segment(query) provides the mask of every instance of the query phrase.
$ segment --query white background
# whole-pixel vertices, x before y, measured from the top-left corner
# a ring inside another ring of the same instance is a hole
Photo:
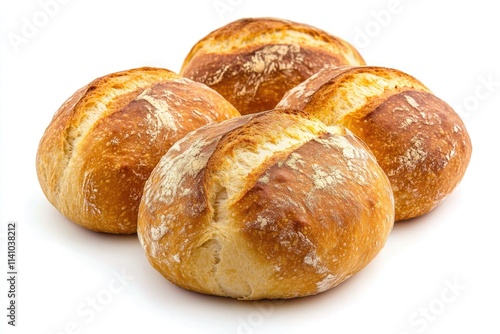
[[[395,4],[389,0],[337,1],[204,0],[196,1],[124,1],[68,0],[47,16],[37,0],[2,1],[0,11],[0,93],[1,197],[0,220],[2,242],[0,254],[1,269],[0,318],[2,332],[13,333],[287,333],[322,332],[353,333],[499,333],[500,300],[498,190],[500,186],[493,158],[498,152],[500,89],[499,15],[491,0],[460,1],[401,0]],[[150,267],[135,236],[113,236],[93,233],[72,224],[50,205],[40,190],[35,174],[35,156],[38,143],[54,112],[75,91],[95,78],[113,72],[146,65],[178,70],[192,45],[211,31],[235,19],[253,16],[275,16],[314,25],[355,44],[369,64],[398,68],[418,78],[440,97],[459,110],[471,136],[474,150],[471,163],[463,181],[439,207],[426,216],[396,225],[384,249],[368,267],[338,287],[319,295],[285,302],[244,302],[195,294],[173,286]],[[17,327],[7,326],[6,246],[5,239],[6,223],[16,220],[18,228],[18,292]],[[39,24],[37,31],[26,31],[27,22]],[[11,42],[13,36],[25,38],[20,46]],[[96,311],[91,308],[92,299],[97,299]]]

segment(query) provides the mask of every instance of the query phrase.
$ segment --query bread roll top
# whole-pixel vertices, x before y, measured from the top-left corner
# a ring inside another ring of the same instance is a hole
[[[139,213],[139,237],[151,264],[169,280],[185,288],[199,292],[244,299],[289,298],[314,294],[328,289],[340,283],[365,266],[381,249],[392,227],[394,216],[393,197],[387,178],[366,146],[350,133],[339,127],[327,127],[320,122],[306,119],[299,112],[277,111],[247,116],[204,127],[190,134],[173,146],[161,160],[147,181]]]
[[[364,61],[358,51],[350,44],[315,27],[290,21],[270,18],[254,18],[237,20],[212,32],[195,44],[185,59],[180,73],[196,81],[203,82],[220,93],[227,99],[243,114],[248,114],[273,109],[285,92],[325,67],[334,67],[342,65],[363,65]]]
[[[114,233],[136,233],[137,211],[144,184],[154,166],[170,146],[189,132],[203,125],[240,115],[232,105],[215,92],[204,85],[182,77],[166,69],[150,68],[141,68],[111,74],[95,80],[77,92],[61,106],[42,137],[37,155],[37,172],[43,190],[50,202],[71,220],[91,230]]]

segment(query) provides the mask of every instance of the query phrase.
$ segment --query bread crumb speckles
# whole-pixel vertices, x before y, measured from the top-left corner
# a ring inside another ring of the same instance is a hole
[[[269,223],[269,219],[266,218],[261,216],[258,216],[256,220],[256,222],[258,225],[260,229],[264,229]]]
[[[167,233],[169,229],[166,222],[162,222],[159,227],[151,227],[150,231],[151,235],[151,239],[154,241],[157,241],[161,239]]]
[[[163,157],[157,166],[159,177],[162,179],[158,182],[160,189],[153,190],[149,183],[146,186],[144,194],[146,205],[150,206],[154,202],[159,201],[169,205],[173,202],[175,196],[181,191],[181,195],[190,193],[184,191],[183,183],[186,177],[194,177],[205,167],[210,155],[202,152],[203,147],[209,145],[219,138],[213,138],[210,142],[200,139],[196,140],[190,147],[173,158],[168,154]]]
[[[361,157],[360,156],[358,150],[356,149],[351,145],[348,145],[344,147],[342,151],[343,153],[344,158],[350,160],[348,159],[353,159]]]
[[[315,248],[311,242],[311,247],[313,247],[313,251],[312,249],[309,253],[308,252],[304,258],[304,264],[305,264],[312,267],[316,270],[317,273],[322,274],[328,272],[328,268],[321,264],[321,259],[317,256]]]
[[[411,127],[421,127],[422,124],[429,125],[441,124],[442,120],[440,116],[436,113],[427,111],[425,106],[421,106],[412,96],[408,95],[403,95],[408,105],[400,105],[393,108],[392,112],[404,112],[404,114],[399,113],[394,115],[401,119],[399,129],[407,129]]]
[[[172,256],[173,260],[178,263],[179,263],[181,262],[179,254],[176,254]]]
[[[269,45],[255,52],[250,59],[242,65],[243,69],[247,72],[259,74],[269,74],[277,70],[281,70],[292,69],[294,61],[303,61],[303,57],[300,53],[300,45]],[[291,61],[284,61],[284,55],[296,55],[298,56],[293,56]]]
[[[119,138],[115,137],[113,137],[110,141],[109,143],[112,145],[119,145],[120,143],[120,142]]]
[[[401,129],[405,129],[411,125],[411,124],[416,123],[419,121],[411,117],[406,117],[401,123],[400,127]]]
[[[276,240],[278,248],[288,256],[292,258],[296,257],[300,258],[302,256],[304,257],[303,264],[310,265],[318,272],[323,272],[328,270],[321,265],[321,262],[317,256],[315,246],[303,232],[293,227],[293,224],[287,224],[282,226],[279,230],[273,229],[269,229],[272,231],[277,232],[277,236]],[[280,257],[275,259],[275,265],[281,266],[282,264]],[[268,259],[272,259],[271,254],[268,254]]]
[[[300,46],[292,44],[290,45],[280,45],[268,45],[257,51],[247,60],[240,59],[240,62],[244,62],[241,66],[243,70],[248,76],[245,82],[238,82],[234,88],[234,93],[238,96],[255,96],[260,85],[273,73],[279,71],[289,71],[293,69],[296,63],[304,62],[303,54],[300,51]],[[226,73],[227,69],[220,74],[222,75]]]
[[[315,185],[315,189],[324,189],[328,187],[334,186],[340,183],[344,183],[345,179],[340,170],[332,167],[330,169],[328,172],[324,170],[317,164],[313,164],[312,167],[314,171],[314,175],[312,176],[314,185]]]
[[[166,84],[155,85],[145,90],[136,97],[136,101],[143,101],[148,102],[143,106],[150,112],[146,116],[147,132],[152,141],[156,140],[159,134],[163,131],[168,131],[174,136],[179,132],[184,131],[185,124],[198,120],[205,124],[211,123],[220,117],[217,107],[212,98],[197,97],[191,97],[194,90],[206,91],[208,97],[213,95],[213,99],[217,100],[218,96],[204,85],[185,78],[178,78]],[[192,111],[187,113],[188,108]],[[180,112],[184,109],[187,112]]]
[[[151,227],[150,231],[151,239],[151,240],[155,241],[159,241],[169,230],[168,223],[170,223],[165,220],[165,215],[162,215],[161,220],[161,224],[157,227]]]
[[[354,146],[346,137],[333,135],[326,138],[319,138],[314,140],[331,149],[337,148],[342,150],[343,157],[347,160],[352,159],[358,159],[362,158],[365,159],[367,158],[367,154],[361,151]]]
[[[285,165],[295,170],[300,171],[300,169],[298,165],[304,166],[307,164],[306,163],[302,158],[300,154],[293,152],[293,154],[292,152],[287,160],[286,159]]]
[[[424,143],[421,137],[422,136],[418,134],[410,140],[411,146],[406,151],[403,155],[398,158],[400,165],[406,168],[406,169],[413,170],[427,158],[427,152],[424,148]]]
[[[158,134],[160,128],[165,128],[169,129],[173,131],[178,131],[178,122],[172,114],[172,109],[168,101],[164,99],[155,97],[150,95],[151,94],[150,90],[146,90],[137,97],[137,100],[146,100],[149,104],[155,108],[155,110],[150,110],[151,112],[146,116],[146,120],[149,125],[152,125],[155,130],[148,133],[152,136],[154,140]]]
[[[418,109],[420,106],[415,100],[415,99],[408,95],[405,95],[405,98],[408,103],[414,108],[418,110]]]
[[[334,275],[330,274],[326,275],[321,281],[317,283],[317,292],[319,293],[327,290],[335,284],[336,278]]]
[[[267,173],[265,174],[259,178],[258,182],[265,184],[268,184],[270,180],[269,176]]]
[[[449,152],[448,152],[446,156],[445,155],[446,162],[449,162],[456,154],[456,148],[454,144],[452,148]]]
[[[330,149],[334,149],[341,150],[344,163],[350,173],[345,176],[341,170],[332,168],[328,171],[323,170],[313,165],[315,173],[312,178],[317,189],[323,189],[329,186],[333,186],[339,183],[343,183],[347,180],[353,181],[363,186],[368,186],[371,180],[377,177],[366,167],[369,156],[366,151],[355,146],[345,137],[337,136],[332,136],[327,138],[316,139],[316,141]]]
[[[403,106],[398,106],[392,109],[393,114],[395,112],[406,112],[406,113],[410,111],[407,107]]]
[[[203,82],[210,86],[216,85],[222,81],[227,71],[231,68],[231,64],[227,64],[225,65],[220,67],[214,74],[209,77],[208,78],[208,73],[207,73],[201,78]]]

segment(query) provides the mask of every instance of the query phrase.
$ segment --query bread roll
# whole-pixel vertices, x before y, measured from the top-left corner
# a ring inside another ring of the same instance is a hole
[[[326,290],[342,282],[367,265],[381,249],[393,226],[394,212],[392,193],[388,179],[364,144],[349,132],[340,127],[327,127],[322,123],[284,112],[264,112],[205,126],[189,134],[173,146],[161,160],[146,183],[139,210],[138,227],[139,239],[152,266],[172,282],[184,288],[202,293],[243,299],[290,298],[315,294]]]
[[[471,157],[471,142],[463,122],[450,106],[436,96],[418,80],[398,70],[379,67],[344,67],[321,71],[287,93],[277,107],[302,109],[312,116],[321,120],[327,125],[338,124],[344,125],[367,144],[388,176],[394,193],[396,213],[396,220],[404,220],[420,216],[435,208],[456,186],[463,177]]]
[[[364,65],[364,60],[355,48],[345,41],[314,27],[300,23],[272,18],[248,18],[235,21],[212,32],[195,44],[185,59],[180,74],[189,78],[206,84],[217,91],[229,101],[243,114],[249,114],[274,108],[285,92],[301,82],[324,67],[333,67],[341,65]]]
[[[190,131],[208,123],[224,120],[239,115],[232,105],[214,91],[204,85],[182,77],[168,70],[155,68],[141,68],[111,74],[95,80],[78,91],[63,104],[52,119],[39,144],[36,164],[39,182],[47,198],[58,210],[75,223],[94,231],[124,234],[136,233],[137,211],[144,184],[154,166],[170,146]]]

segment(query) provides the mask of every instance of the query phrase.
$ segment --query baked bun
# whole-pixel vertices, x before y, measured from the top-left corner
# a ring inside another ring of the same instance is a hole
[[[395,200],[396,220],[404,220],[420,216],[435,208],[456,186],[463,177],[471,157],[471,142],[463,122],[450,106],[436,96],[418,80],[398,70],[379,67],[345,67],[323,70],[288,92],[276,108],[297,108],[322,121],[327,125],[337,124],[344,125],[367,144],[388,176],[392,186]]]
[[[235,21],[212,32],[195,44],[185,59],[180,74],[189,78],[204,83],[217,91],[235,106],[242,115],[273,109],[280,100],[284,93],[324,67],[333,67],[341,65],[365,65],[364,60],[353,46],[341,39],[309,25],[273,18],[247,18]]]
[[[288,298],[310,295],[324,291],[342,282],[367,265],[382,248],[393,226],[394,212],[392,193],[388,179],[364,144],[349,132],[340,127],[327,127],[322,123],[284,112],[264,112],[205,126],[189,134],[170,149],[155,168],[146,183],[139,210],[138,227],[139,239],[152,266],[172,282],[184,288],[202,293],[243,299]]]
[[[124,234],[136,233],[137,212],[144,184],[154,166],[173,144],[189,132],[208,123],[220,121],[240,115],[234,107],[217,93],[204,85],[182,77],[168,70],[155,68],[139,68],[112,74],[96,79],[78,91],[64,103],[56,113],[40,141],[36,164],[39,182],[47,198],[58,210],[75,223],[94,231]]]

